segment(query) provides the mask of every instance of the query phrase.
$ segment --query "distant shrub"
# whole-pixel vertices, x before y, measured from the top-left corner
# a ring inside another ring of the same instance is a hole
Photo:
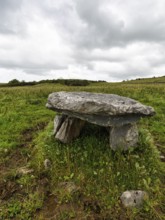
[[[20,81],[16,79],[14,79],[8,82],[8,85],[13,86],[11,85],[16,85],[20,83]]]
[[[54,83],[70,86],[86,86],[90,84],[91,82],[95,82],[93,81],[86,80],[74,79],[54,79],[52,80],[42,80],[38,82],[37,83],[37,84],[46,83]]]
[[[89,81],[85,80],[64,80],[64,84],[68,86],[86,86],[90,84]]]
[[[38,83],[34,81],[32,82],[30,82],[20,81],[16,79],[14,79],[10,81],[4,86],[11,86],[9,87],[16,86],[24,86],[31,85],[35,85]]]

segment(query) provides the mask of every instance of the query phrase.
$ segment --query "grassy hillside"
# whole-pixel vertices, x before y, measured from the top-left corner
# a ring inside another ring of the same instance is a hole
[[[94,83],[84,87],[71,87],[58,84],[46,84],[29,87],[0,88],[0,100],[1,104],[0,113],[0,128],[1,132],[0,147],[0,219],[37,219],[105,219],[109,220],[128,219],[163,219],[165,210],[164,203],[164,182],[163,178],[164,168],[164,164],[159,157],[165,155],[165,88],[163,84],[139,84],[119,83],[115,84],[105,83]],[[153,117],[148,119],[144,119],[139,122],[139,139],[138,148],[125,153],[119,152],[114,152],[109,148],[108,141],[108,135],[103,128],[87,124],[84,130],[79,138],[70,144],[66,145],[54,140],[53,133],[53,121],[55,113],[45,108],[48,94],[55,91],[82,91],[112,93],[130,97],[140,101],[145,104],[153,106],[157,114]],[[122,192],[130,189],[139,189],[147,191],[150,198],[146,200],[144,206],[139,209],[126,209],[121,205],[120,198]],[[43,163],[46,159],[50,159],[51,165],[46,168]]]
[[[161,76],[163,77],[159,77],[145,78],[140,78],[133,80],[129,80],[125,82],[127,83],[138,83],[139,84],[144,83],[148,84],[146,83],[165,83],[165,76]]]

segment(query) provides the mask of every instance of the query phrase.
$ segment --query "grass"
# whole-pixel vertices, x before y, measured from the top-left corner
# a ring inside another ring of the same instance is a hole
[[[141,78],[133,80],[129,80],[125,82],[127,83],[139,83],[137,84],[146,83],[144,84],[149,83],[165,83],[165,76],[160,76],[162,77],[158,77],[146,78]]]
[[[98,83],[83,87],[71,87],[51,84],[38,85],[30,87],[4,88],[0,88],[0,101],[1,99],[0,120],[1,137],[0,146],[0,164],[1,168],[0,175],[0,219],[44,219],[54,217],[54,219],[146,219],[163,219],[165,210],[164,205],[163,173],[165,164],[160,161],[160,155],[165,155],[165,139],[164,135],[165,131],[165,117],[164,113],[165,107],[165,89],[163,84],[134,84],[118,83],[114,84],[104,83]],[[130,97],[138,100],[147,105],[153,106],[157,113],[154,117],[141,120],[138,125],[140,133],[139,138],[138,148],[124,153],[120,152],[114,152],[109,148],[108,141],[108,135],[102,127],[87,124],[80,137],[70,144],[66,145],[54,140],[53,133],[53,121],[55,113],[45,108],[48,94],[55,91],[63,91],[82,91],[112,93]],[[121,193],[128,189],[139,189],[147,191],[149,198],[140,209],[125,209],[121,204],[120,199]],[[34,171],[24,174],[19,174],[18,170],[21,166]],[[63,183],[73,183],[74,192],[64,187]],[[51,167],[45,170],[44,163],[45,159],[49,159],[51,163]]]

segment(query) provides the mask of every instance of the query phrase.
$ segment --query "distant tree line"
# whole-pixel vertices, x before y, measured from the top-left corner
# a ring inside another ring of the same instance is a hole
[[[31,85],[35,85],[38,83],[35,81],[30,82],[20,81],[16,79],[14,79],[10,81],[5,85],[8,86],[12,86],[10,87],[15,86],[22,86]]]
[[[99,81],[101,80],[97,81],[88,80],[72,79],[60,79],[46,80],[42,80],[37,82],[35,81],[26,82],[24,81],[20,81],[16,79],[14,79],[10,81],[9,82],[4,84],[0,84],[1,87],[5,87],[8,86],[6,87],[22,86],[32,86],[34,85],[47,83],[60,84],[68,86],[87,86],[91,83],[105,82],[107,81]]]

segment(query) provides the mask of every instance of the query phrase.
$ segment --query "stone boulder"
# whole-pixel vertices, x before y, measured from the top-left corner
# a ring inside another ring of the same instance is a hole
[[[122,204],[126,207],[140,207],[143,203],[145,200],[146,199],[148,198],[148,194],[144,191],[140,190],[129,190],[131,191],[127,191],[123,192],[120,198],[122,202]]]

